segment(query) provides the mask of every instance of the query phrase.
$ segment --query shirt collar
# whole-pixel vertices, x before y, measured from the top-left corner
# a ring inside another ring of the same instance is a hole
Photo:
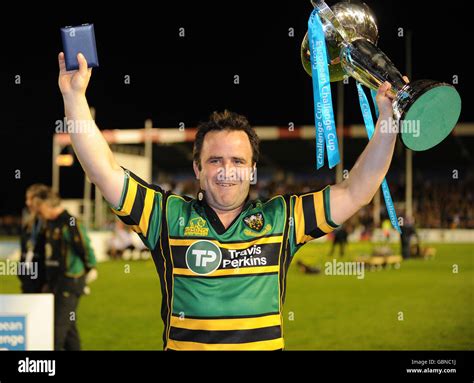
[[[196,199],[198,206],[202,207],[210,223],[213,227],[216,232],[220,235],[224,233],[227,230],[222,223],[217,214],[211,206],[207,203],[205,195],[205,191],[201,189],[197,194]],[[250,195],[248,194],[244,202],[244,205],[241,211],[235,218],[229,226],[230,228],[245,210],[246,211],[252,204],[254,202],[250,200]]]

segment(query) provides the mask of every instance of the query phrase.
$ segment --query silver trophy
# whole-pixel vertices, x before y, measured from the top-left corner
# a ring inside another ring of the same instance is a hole
[[[407,148],[417,151],[430,149],[445,139],[456,125],[461,111],[461,99],[455,88],[451,84],[430,80],[418,80],[406,84],[400,72],[386,55],[376,46],[378,38],[378,30],[373,13],[365,3],[340,2],[330,7],[323,1],[311,1],[314,7],[318,9],[325,37],[328,56],[330,78],[331,82],[343,80],[347,76],[351,76],[364,85],[375,90],[386,80],[391,84],[391,94],[393,98],[394,120],[399,130],[402,141]],[[307,32],[301,45],[301,57],[303,65],[308,74],[311,75],[310,47]]]

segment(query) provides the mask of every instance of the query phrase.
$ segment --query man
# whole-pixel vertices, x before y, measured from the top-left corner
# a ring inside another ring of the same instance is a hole
[[[54,340],[55,350],[80,350],[80,339],[76,324],[76,312],[80,297],[83,293],[86,282],[86,274],[95,267],[96,261],[86,233],[80,224],[61,206],[59,196],[52,189],[47,189],[36,194],[34,201],[35,208],[42,218],[46,221],[45,230],[46,243],[45,247],[46,285],[43,291],[53,293],[55,298],[54,333]]]
[[[134,174],[120,167],[105,140],[93,121],[85,95],[91,72],[83,55],[78,53],[79,71],[66,72],[64,54],[59,54],[59,86],[62,93],[68,122],[78,122],[89,129],[73,129],[71,136],[73,147],[88,177],[100,190],[121,220],[132,227],[151,250],[161,282],[162,298],[161,314],[165,326],[163,336],[165,350],[283,350],[282,310],[286,289],[286,276],[293,254],[306,242],[329,233],[370,202],[388,170],[396,140],[396,133],[381,133],[380,122],[392,116],[391,100],[386,93],[391,86],[387,83],[382,85],[376,95],[380,116],[376,132],[344,182],[313,192],[297,195],[276,196],[265,203],[248,198],[250,184],[255,172],[259,154],[258,137],[244,117],[227,111],[213,114],[209,121],[200,125],[195,139],[193,168],[201,189],[196,199],[174,195],[144,181]]]
[[[412,239],[414,238],[416,239],[415,246],[415,250],[414,255],[417,256],[421,255],[420,252],[420,242],[419,237],[414,224],[414,220],[412,216],[407,216],[404,224],[401,228],[401,233],[400,237],[401,243],[401,251],[403,259],[407,259],[411,258],[412,252]]]
[[[37,193],[47,190],[48,186],[41,184],[34,184],[27,188],[25,197],[26,213],[24,216],[21,229],[20,240],[21,253],[20,262],[26,266],[28,270],[36,271],[25,274],[21,273],[19,277],[21,284],[22,293],[41,293],[45,280],[44,251],[45,244],[44,231],[44,224],[42,220],[34,210],[33,199]]]
[[[332,245],[329,254],[332,257],[334,253],[336,246],[340,247],[339,252],[341,259],[344,255],[345,249],[345,247],[348,241],[348,231],[345,225],[341,225],[335,230]]]
[[[133,240],[133,233],[122,221],[117,221],[115,225],[115,229],[112,237],[108,243],[109,247],[107,252],[111,259],[122,259],[123,254],[127,250],[134,251]]]

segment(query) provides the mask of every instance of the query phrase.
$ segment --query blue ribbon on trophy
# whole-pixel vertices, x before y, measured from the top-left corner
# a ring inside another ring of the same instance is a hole
[[[331,91],[325,37],[323,30],[321,21],[318,13],[318,9],[314,9],[308,22],[308,37],[309,41],[312,73],[318,74],[312,76],[314,103],[314,107],[316,134],[316,155],[317,169],[320,169],[324,164],[325,148],[327,152],[329,168],[332,168],[340,162],[340,158],[332,104]]]
[[[357,88],[359,97],[359,102],[363,117],[369,141],[371,139],[375,131],[373,119],[368,100],[364,91],[360,83],[356,81]],[[384,177],[381,187],[387,210],[391,223],[394,229],[396,229],[401,234],[401,230],[399,226],[397,216],[394,205],[392,200],[391,195],[388,184]],[[375,100],[376,92],[371,89],[371,93],[376,115],[378,119],[378,108]]]

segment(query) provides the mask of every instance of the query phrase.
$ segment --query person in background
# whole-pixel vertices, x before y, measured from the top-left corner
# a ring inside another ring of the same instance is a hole
[[[18,274],[21,284],[21,289],[22,293],[41,293],[45,280],[44,247],[45,247],[44,226],[44,222],[38,215],[33,206],[33,199],[37,193],[48,190],[48,186],[41,184],[33,184],[26,190],[25,201],[26,207],[23,215],[20,236],[20,244],[21,250],[20,263],[24,264],[27,269],[34,265],[36,272]]]
[[[133,250],[134,249],[133,240],[133,232],[124,224],[120,221],[116,221],[114,230],[113,235],[109,242],[109,246],[108,253],[111,259],[121,259],[124,251],[128,249]]]
[[[405,224],[401,226],[401,251],[403,259],[407,259],[411,257],[411,247],[412,239],[417,238],[416,245],[415,255],[418,255],[420,253],[419,242],[419,238],[414,225],[414,219],[411,217],[407,217],[405,220]]]
[[[386,219],[382,221],[382,229],[384,240],[387,244],[390,240],[390,235],[392,227],[391,223],[389,219]]]
[[[334,235],[332,244],[329,256],[333,256],[334,251],[337,245],[339,245],[339,253],[341,257],[341,259],[344,255],[345,247],[348,241],[347,239],[348,237],[348,232],[345,226],[346,225],[341,225],[339,228],[334,231]]]
[[[42,291],[53,293],[55,298],[54,333],[55,350],[80,350],[80,339],[76,324],[76,313],[80,297],[83,293],[86,283],[86,276],[91,270],[95,270],[96,261],[94,253],[90,245],[90,241],[85,230],[74,217],[65,210],[57,193],[49,189],[37,193],[33,203],[36,210],[45,221],[45,243],[46,286]]]

